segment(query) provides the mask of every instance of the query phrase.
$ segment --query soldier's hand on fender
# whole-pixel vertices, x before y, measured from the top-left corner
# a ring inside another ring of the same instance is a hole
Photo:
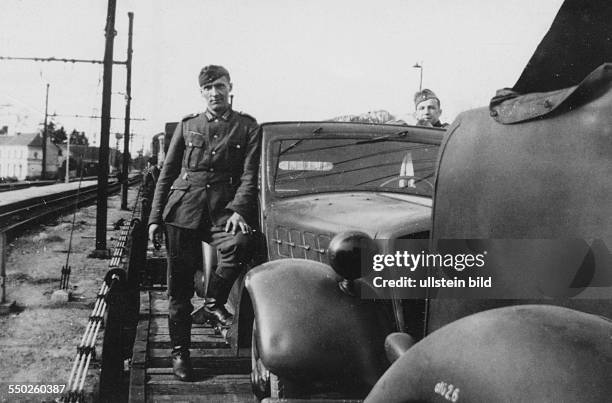
[[[239,230],[244,234],[251,234],[251,228],[240,214],[234,212],[227,222],[225,227],[225,231],[229,233],[236,234],[236,231]]]

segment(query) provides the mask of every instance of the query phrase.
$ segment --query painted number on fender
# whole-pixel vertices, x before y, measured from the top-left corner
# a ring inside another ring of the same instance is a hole
[[[446,399],[454,403],[458,401],[459,397],[460,389],[457,387],[455,385],[440,381],[435,385],[434,392],[440,395]]]

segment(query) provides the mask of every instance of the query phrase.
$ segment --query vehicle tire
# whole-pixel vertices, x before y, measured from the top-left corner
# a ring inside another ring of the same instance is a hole
[[[260,358],[256,340],[256,334],[257,330],[254,322],[253,327],[251,349],[251,362],[252,364],[251,381],[252,390],[258,402],[268,397],[271,397],[271,375],[269,371],[265,366]],[[278,379],[275,375],[274,378]]]
[[[252,390],[258,402],[266,398],[280,399],[285,398],[301,396],[298,387],[292,383],[278,376],[270,371],[265,365],[261,359],[256,341],[257,328],[254,320],[253,326],[251,348],[251,361],[252,365],[251,380]]]
[[[283,385],[282,383],[276,375],[272,373],[269,373],[270,395],[273,398],[280,398],[285,397]]]

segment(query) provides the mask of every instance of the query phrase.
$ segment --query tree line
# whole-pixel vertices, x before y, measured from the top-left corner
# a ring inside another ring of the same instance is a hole
[[[68,137],[68,135],[63,126],[58,128],[56,124],[52,121],[47,124],[47,133],[48,137],[52,143],[56,144],[60,144],[65,142]],[[85,133],[86,132],[80,132],[75,129],[70,133],[70,144],[77,145],[89,146],[89,141]]]

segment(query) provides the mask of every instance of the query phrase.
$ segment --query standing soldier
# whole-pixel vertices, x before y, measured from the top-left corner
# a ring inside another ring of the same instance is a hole
[[[157,157],[152,155],[147,162],[147,167],[143,173],[142,192],[142,203],[141,218],[144,224],[148,221],[150,215],[151,207],[157,181],[160,174],[160,170],[157,164]]]
[[[149,235],[152,240],[164,221],[168,239],[168,275],[169,327],[172,346],[173,372],[178,379],[185,381],[193,377],[189,356],[192,305],[191,300],[194,293],[194,273],[202,264],[201,241],[207,242],[219,251],[218,267],[209,280],[203,311],[204,316],[224,326],[230,325],[234,317],[224,308],[230,289],[250,258],[253,243],[252,228],[257,219],[256,201],[260,143],[257,123],[252,117],[232,110],[229,99],[232,88],[229,72],[223,66],[209,65],[200,70],[199,81],[201,93],[207,104],[206,112],[186,116],[178,125],[173,135],[155,191],[149,223]]]

